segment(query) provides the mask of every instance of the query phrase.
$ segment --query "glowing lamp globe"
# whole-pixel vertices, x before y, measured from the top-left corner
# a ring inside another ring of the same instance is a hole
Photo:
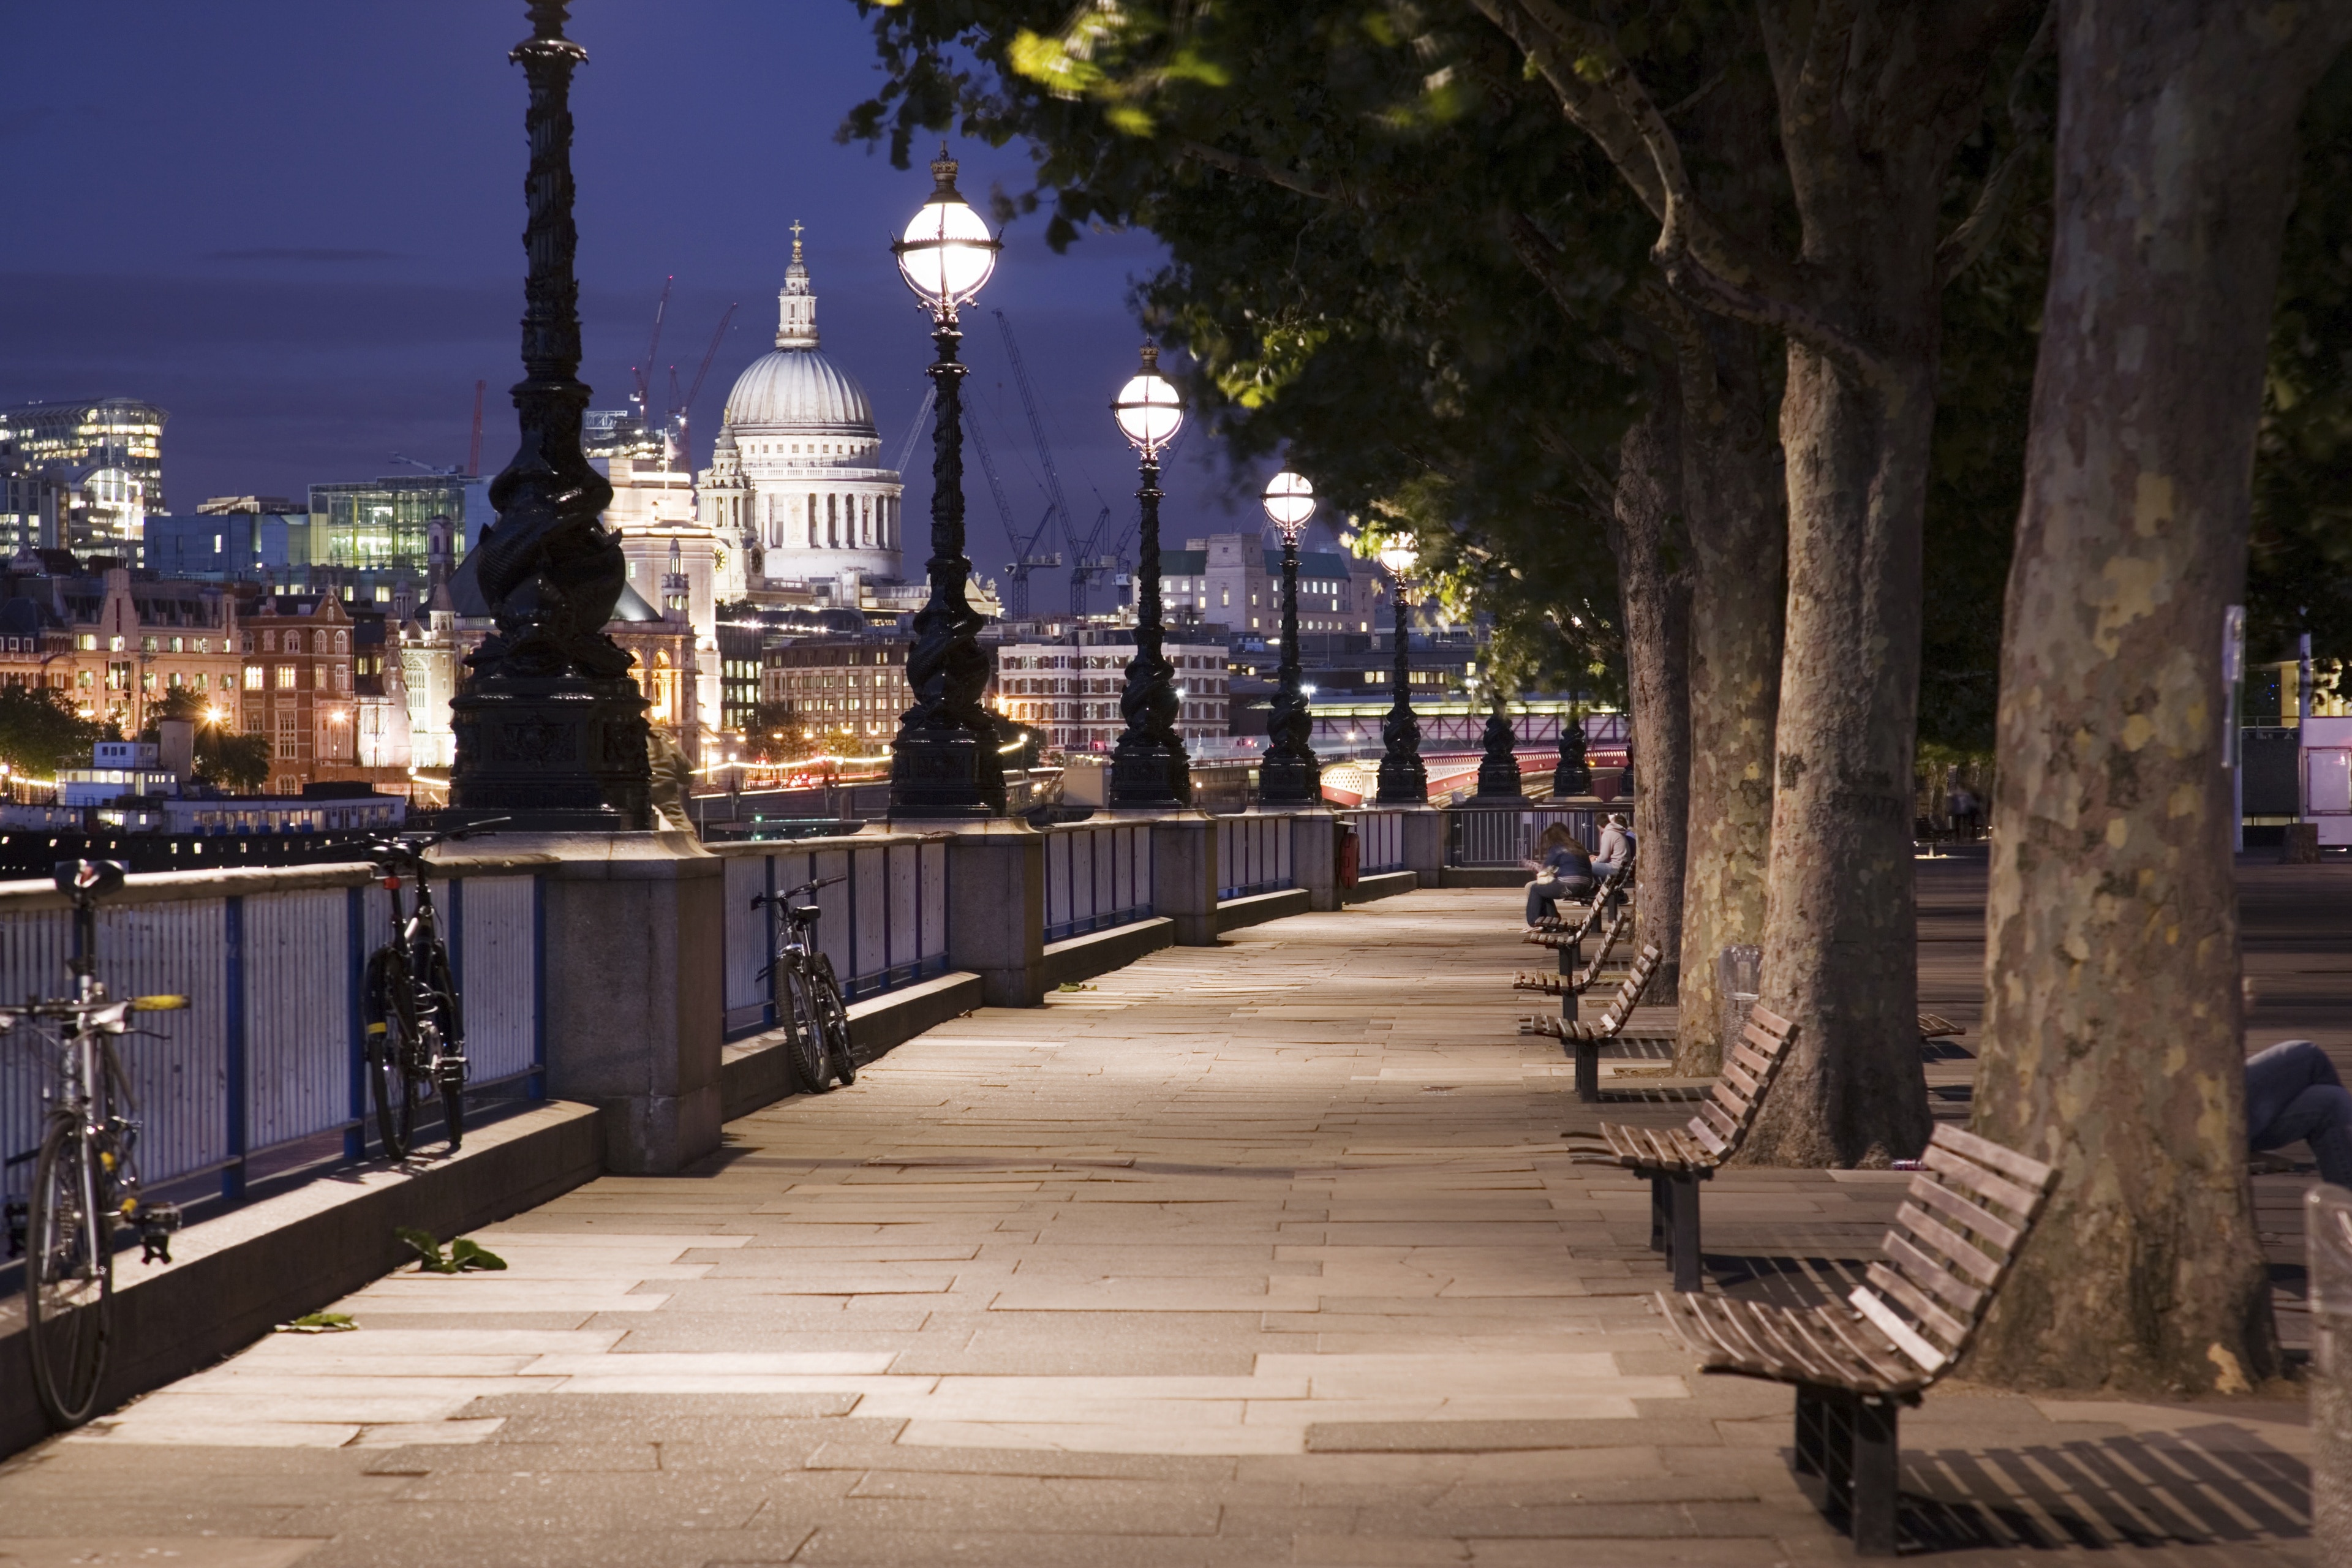
[[[1282,532],[1286,542],[1295,544],[1300,532],[1314,514],[1316,504],[1311,483],[1301,475],[1286,470],[1276,475],[1268,482],[1262,498],[1265,511]]]
[[[1147,459],[1152,459],[1173,440],[1184,419],[1176,387],[1157,367],[1158,348],[1148,343],[1142,348],[1139,372],[1125,384],[1111,406],[1116,419],[1125,437]]]
[[[1412,576],[1418,561],[1418,548],[1411,539],[1394,539],[1381,546],[1378,552],[1378,558],[1393,577],[1402,581]]]
[[[941,157],[931,164],[936,190],[891,247],[904,279],[924,305],[942,321],[952,321],[961,307],[971,301],[991,275],[1001,247],[985,222],[962,198],[954,184],[958,165],[942,146]]]

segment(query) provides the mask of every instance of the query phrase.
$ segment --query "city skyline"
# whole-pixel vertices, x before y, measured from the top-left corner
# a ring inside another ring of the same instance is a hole
[[[422,4],[399,14],[322,14],[266,0],[221,21],[161,14],[134,34],[100,36],[95,16],[17,10],[0,27],[19,58],[76,58],[103,47],[121,89],[100,106],[69,72],[38,78],[0,121],[31,206],[79,216],[24,235],[0,288],[0,403],[132,395],[172,413],[163,457],[173,511],[218,494],[302,494],[309,485],[404,472],[394,453],[436,467],[465,463],[476,379],[486,382],[481,469],[495,474],[515,447],[508,388],[518,377],[522,81],[503,57],[524,29],[520,10]],[[866,385],[890,459],[906,447],[929,353],[923,323],[890,265],[886,242],[926,193],[927,174],[832,139],[843,115],[875,79],[865,26],[852,5],[698,0],[653,15],[585,8],[572,29],[591,56],[576,95],[583,324],[594,407],[624,407],[666,278],[677,279],[649,381],[659,410],[671,365],[690,384],[728,303],[739,305],[691,411],[695,465],[707,464],[727,387],[766,346],[796,220],[825,301],[826,347]],[[1036,459],[991,310],[1014,323],[1074,510],[1112,505],[1114,536],[1132,511],[1133,466],[1106,409],[1139,340],[1125,295],[1160,257],[1150,237],[1090,234],[1064,257],[1051,255],[1035,217],[1008,226],[1006,260],[966,326],[971,398],[1024,530],[1044,509]],[[1170,536],[1254,525],[1256,509],[1231,489],[1206,432],[1197,427],[1170,476]],[[971,192],[1026,186],[1025,153],[958,142]],[[976,568],[995,576],[1011,551],[983,481],[966,478]],[[929,442],[916,442],[905,505],[918,531],[929,513]],[[306,84],[294,96],[250,90],[279,81]]]

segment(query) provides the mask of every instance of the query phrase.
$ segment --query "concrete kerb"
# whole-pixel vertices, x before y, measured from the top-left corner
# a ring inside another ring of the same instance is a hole
[[[1306,889],[1293,888],[1220,901],[1217,913],[1218,930],[1223,931],[1293,916],[1313,912],[1311,893]]]
[[[1350,904],[1365,902],[1416,890],[1421,882],[1417,872],[1409,869],[1360,876],[1355,885],[1342,889],[1343,902]]]
[[[936,1026],[984,1005],[983,985],[979,974],[954,971],[848,1006],[854,1054],[861,1066]],[[752,1113],[795,1092],[782,1029],[771,1030],[726,1047],[720,1068],[721,1115],[727,1121]]]
[[[173,1239],[172,1265],[141,1265],[133,1253],[118,1255],[110,1351],[100,1407],[109,1409],[199,1369],[267,1334],[276,1324],[324,1307],[392,1271],[411,1256],[393,1232],[409,1226],[446,1239],[540,1205],[604,1173],[603,1118],[593,1106],[550,1101],[472,1131],[458,1154],[403,1168],[378,1163],[342,1171],[190,1226]],[[28,1376],[23,1297],[0,1301],[0,1456],[19,1450],[50,1433]]]

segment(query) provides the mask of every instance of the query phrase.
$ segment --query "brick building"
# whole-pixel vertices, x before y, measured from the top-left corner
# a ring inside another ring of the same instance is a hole
[[[238,622],[241,663],[240,721],[243,731],[268,736],[271,746],[270,794],[296,794],[325,767],[346,771],[357,765],[354,621],[335,597],[322,596],[297,598],[271,596],[256,599]]]

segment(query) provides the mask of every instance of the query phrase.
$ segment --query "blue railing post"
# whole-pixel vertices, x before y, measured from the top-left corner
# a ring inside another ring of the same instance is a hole
[[[544,876],[534,874],[532,880],[532,1033],[531,1061],[533,1069],[526,1081],[526,1099],[534,1102],[546,1100],[546,921]]]
[[[349,1036],[349,1108],[352,1123],[344,1132],[344,1158],[354,1162],[364,1158],[367,1104],[364,987],[367,959],[365,940],[364,900],[369,888],[347,889],[347,1018]]]
[[[245,1158],[248,1135],[248,1084],[247,988],[244,947],[244,899],[232,895],[225,900],[225,966],[226,1163],[222,1168],[221,1189],[223,1198],[233,1203],[242,1199],[246,1187]]]

